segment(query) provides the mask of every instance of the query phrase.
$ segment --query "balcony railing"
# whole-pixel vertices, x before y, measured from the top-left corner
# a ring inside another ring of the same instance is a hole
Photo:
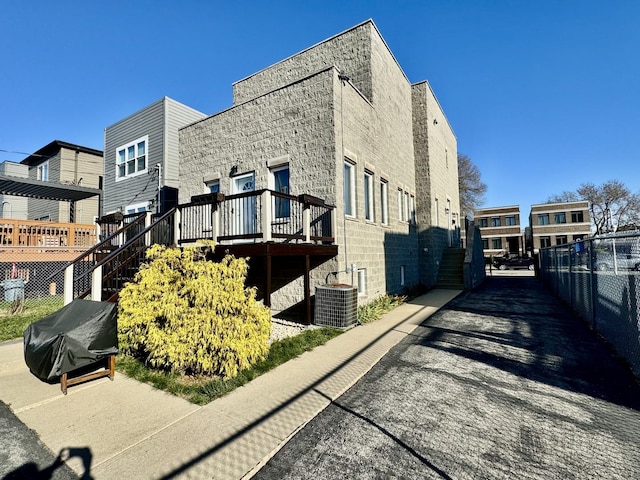
[[[202,238],[211,239],[221,244],[248,242],[315,243],[334,243],[332,214],[334,207],[326,204],[322,199],[308,195],[293,196],[269,190],[260,190],[227,196],[217,193],[193,197],[192,202],[178,207],[179,223],[179,243],[188,243]]]

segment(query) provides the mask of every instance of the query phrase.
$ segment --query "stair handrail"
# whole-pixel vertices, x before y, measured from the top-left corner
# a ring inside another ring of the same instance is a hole
[[[111,261],[127,248],[153,230],[163,221],[170,216],[175,214],[176,210],[175,206],[157,219],[150,225],[130,239],[125,243],[102,259],[81,275],[74,280],[79,281],[87,276],[92,275],[93,271]],[[88,291],[83,294],[88,294]]]
[[[74,265],[86,257],[105,247],[108,244],[116,237],[124,233],[134,226],[142,222],[145,218],[147,212],[142,212],[136,219],[117,230],[115,232],[99,243],[90,248],[72,260],[68,262],[61,268],[57,270],[47,278],[47,282],[51,281],[56,276],[65,271],[70,265]]]

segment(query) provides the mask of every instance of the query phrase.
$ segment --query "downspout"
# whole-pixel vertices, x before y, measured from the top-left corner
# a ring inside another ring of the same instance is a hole
[[[341,83],[340,114],[341,112],[341,153],[342,155],[341,162],[343,166],[343,197],[344,195],[344,164],[345,158],[344,135],[344,122],[343,99],[343,92],[345,84],[349,81],[349,77],[340,73],[338,77]],[[343,239],[344,247],[345,269],[345,273],[349,273],[350,271],[348,260],[347,243],[347,236],[346,227],[347,229],[346,214],[344,211],[344,204],[343,207]],[[353,275],[352,277],[352,285],[353,283]]]

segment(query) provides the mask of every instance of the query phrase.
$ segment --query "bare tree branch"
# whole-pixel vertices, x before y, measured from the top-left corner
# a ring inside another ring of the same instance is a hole
[[[484,203],[484,196],[487,190],[486,184],[482,182],[480,171],[467,155],[462,154],[458,154],[458,176],[461,214],[469,217],[473,216],[473,211]]]

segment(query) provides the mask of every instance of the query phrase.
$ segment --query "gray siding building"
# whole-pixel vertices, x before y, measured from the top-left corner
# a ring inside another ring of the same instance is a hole
[[[106,128],[104,135],[104,213],[112,213],[117,211],[128,213],[157,209],[158,187],[179,188],[178,167],[178,128],[205,117],[206,115],[165,96],[158,101],[123,119]]]
[[[103,151],[61,141],[55,140],[32,154],[20,163],[28,166],[28,179],[33,180],[93,188],[97,189],[101,188],[103,168]],[[33,198],[28,198],[28,219],[57,222],[66,222],[92,224],[99,213],[99,197],[94,197],[74,202],[66,202]]]
[[[410,83],[372,21],[367,21],[233,84],[233,104],[230,108],[180,129],[179,203],[187,203],[192,196],[213,191],[231,194],[246,190],[269,188],[294,195],[310,194],[336,206],[336,240],[340,254],[311,272],[312,285],[336,282],[356,285],[363,302],[386,293],[395,293],[418,283],[433,285],[444,248],[458,245],[459,209],[456,138],[428,82]],[[283,309],[302,300],[300,280],[280,289],[272,298],[274,310]],[[115,144],[105,144],[105,152],[115,151]]]

